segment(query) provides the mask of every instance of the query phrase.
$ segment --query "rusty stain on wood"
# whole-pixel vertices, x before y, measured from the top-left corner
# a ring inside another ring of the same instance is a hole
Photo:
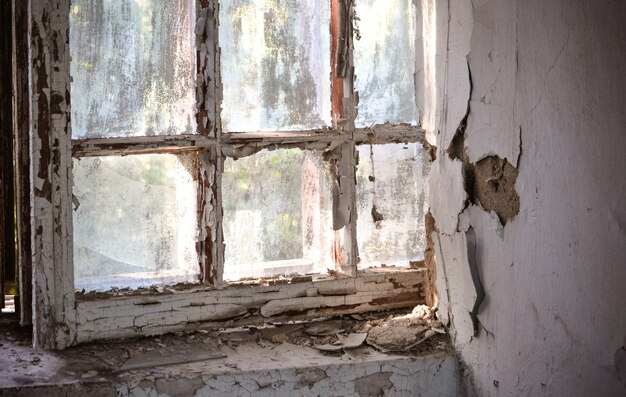
[[[332,93],[331,98],[332,116],[334,120],[343,118],[343,99],[344,95],[343,88],[343,77],[341,73],[344,67],[345,60],[343,50],[346,42],[342,36],[342,32],[343,27],[346,23],[342,0],[331,0],[331,81]]]

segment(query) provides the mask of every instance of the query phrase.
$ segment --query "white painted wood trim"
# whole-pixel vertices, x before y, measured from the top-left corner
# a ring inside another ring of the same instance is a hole
[[[70,77],[69,68],[69,0],[30,0],[29,58],[31,118],[30,135],[31,169],[32,243],[33,265],[33,336],[35,348],[62,349],[74,343],[76,335],[72,257],[72,216],[71,212],[72,182],[71,166],[72,168],[69,92]]]
[[[363,270],[358,278],[326,279],[287,284],[267,285],[240,285],[226,286],[220,290],[201,287],[161,294],[109,297],[79,297],[76,302],[78,329],[76,342],[80,343],[100,339],[154,335],[186,329],[248,325],[274,321],[300,320],[320,317],[385,309],[414,306],[424,302],[424,291],[425,269],[389,269]]]

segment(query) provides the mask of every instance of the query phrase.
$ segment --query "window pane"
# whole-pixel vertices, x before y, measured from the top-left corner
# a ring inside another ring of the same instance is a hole
[[[357,235],[360,259],[359,268],[384,264],[388,265],[407,266],[409,261],[422,260],[426,244],[424,225],[424,216],[428,206],[426,200],[425,177],[429,164],[421,144],[416,143],[407,145],[399,144],[375,145],[358,147],[359,163],[357,170]]]
[[[150,1],[146,0],[72,0],[70,15],[70,44],[72,85],[71,117],[73,138],[116,137],[155,135],[170,135],[195,132],[194,110],[195,106],[194,83],[195,37],[192,33],[195,0]]]
[[[242,278],[296,273],[325,272],[327,268],[332,268],[332,212],[330,175],[319,153],[294,149],[263,151],[255,155],[236,160],[229,158],[225,160],[222,187],[224,240],[226,245],[224,279],[231,280]]]
[[[222,127],[224,131],[245,132],[313,129],[330,125],[330,66],[329,7],[328,0],[221,0],[220,12],[221,75],[223,84]]]
[[[354,57],[356,78],[355,89],[359,94],[358,114],[355,121],[357,127],[365,127],[377,124],[390,123],[416,123],[416,113],[414,80],[415,62],[415,47],[414,8],[411,0],[356,0],[356,15],[360,20],[358,24],[361,38],[355,41]]]
[[[74,160],[74,194],[77,200],[74,215],[74,254],[75,288],[89,290],[107,290],[113,287],[126,287],[135,288],[158,284],[168,284],[198,281],[199,264],[195,246],[198,233],[196,203],[197,186],[192,176],[195,168],[195,155],[165,155],[137,155],[121,157],[99,157]]]

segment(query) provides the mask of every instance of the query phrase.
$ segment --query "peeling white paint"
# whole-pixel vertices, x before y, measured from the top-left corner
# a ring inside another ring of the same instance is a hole
[[[458,224],[458,216],[462,211],[465,206],[465,202],[467,198],[467,194],[464,189],[464,183],[462,171],[462,162],[458,160],[452,160],[446,155],[439,158],[433,163],[429,180],[430,186],[429,190],[430,196],[429,202],[431,206],[431,211],[437,223],[437,227],[440,232],[451,235],[456,232]]]
[[[72,253],[71,235],[72,231],[71,212],[71,175],[67,170],[71,169],[71,145],[68,108],[65,103],[69,98],[69,56],[67,31],[69,12],[69,0],[43,1],[33,0],[30,7],[29,54],[31,112],[30,117],[30,137],[31,153],[36,153],[31,162],[31,213],[33,268],[33,313],[34,343],[36,347],[62,349],[70,345],[75,337],[75,320],[72,272],[68,268],[67,263],[71,263]]]
[[[467,97],[463,94],[467,78],[460,70],[469,62],[473,86],[464,140],[470,163],[488,155],[498,155],[520,169],[516,185],[520,198],[520,213],[503,227],[496,216],[473,205],[460,214],[458,202],[463,180],[460,167],[448,167],[440,155],[429,184],[431,190],[443,187],[449,189],[430,202],[439,230],[437,237],[437,286],[439,290],[439,309],[444,319],[450,315],[457,349],[466,368],[469,395],[488,396],[511,395],[624,395],[626,388],[617,353],[621,352],[626,320],[619,309],[626,300],[626,289],[621,285],[626,278],[624,234],[619,226],[625,212],[614,206],[626,190],[626,156],[625,114],[626,56],[623,50],[626,34],[620,21],[626,18],[624,3],[617,0],[603,2],[518,0],[494,1],[471,1],[471,13],[466,13],[470,2],[450,1],[450,43],[471,39],[466,58],[453,55],[452,45],[448,59],[448,81],[436,83],[446,85],[447,113],[443,135],[436,142],[442,154],[458,125],[459,110],[467,108]],[[475,292],[464,256],[467,248],[463,230],[471,226],[475,231],[477,243],[477,265],[487,295],[477,315],[483,327],[475,338],[469,316]],[[447,31],[437,33],[437,41],[446,37]],[[453,28],[472,25],[470,30]],[[449,3],[441,0],[437,6]]]
[[[95,298],[87,297],[79,298],[76,304],[77,320],[77,343],[95,340],[157,334],[191,328],[234,326],[263,323],[268,317],[275,321],[302,319],[379,310],[416,305],[424,300],[424,269],[389,271],[363,270],[358,279],[344,278],[264,286],[231,286],[218,291],[200,287],[187,291],[182,291],[160,296],[128,296]]]
[[[473,85],[472,96],[469,105],[471,109],[468,119],[468,138],[466,142],[470,162],[474,163],[490,155],[496,155],[507,160],[517,168],[517,161],[520,151],[520,136],[516,124],[515,109],[517,52],[516,45],[517,24],[516,13],[516,1],[507,0],[476,6],[473,11],[473,27],[471,36],[471,53],[468,58]],[[471,19],[471,15],[463,18]]]

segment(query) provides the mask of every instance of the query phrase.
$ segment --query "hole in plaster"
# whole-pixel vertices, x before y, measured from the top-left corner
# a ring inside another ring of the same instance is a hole
[[[507,159],[502,159],[496,156],[491,156],[477,162],[474,168],[474,197],[486,210],[495,212],[503,225],[513,218],[519,213],[520,203],[519,195],[515,189],[515,184],[518,174],[518,170],[509,163]]]

